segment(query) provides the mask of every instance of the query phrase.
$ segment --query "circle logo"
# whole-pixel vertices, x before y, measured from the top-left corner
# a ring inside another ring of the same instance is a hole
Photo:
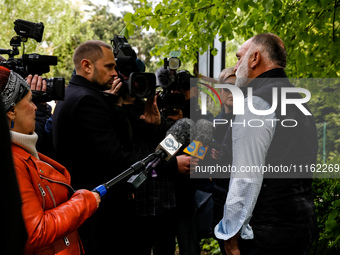
[[[207,149],[203,146],[201,146],[198,150],[197,154],[199,155],[197,156],[201,156],[200,157],[204,155],[206,150]]]

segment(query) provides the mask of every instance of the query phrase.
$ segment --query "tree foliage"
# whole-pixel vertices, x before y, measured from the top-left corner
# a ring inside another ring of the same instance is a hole
[[[213,49],[213,39],[218,34],[221,41],[232,41],[236,35],[246,39],[258,33],[265,32],[273,32],[282,38],[287,47],[289,63],[287,69],[289,76],[294,77],[339,77],[340,61],[337,55],[340,44],[339,28],[340,24],[340,0],[319,0],[315,1],[301,0],[242,0],[238,1],[230,0],[176,0],[170,1],[162,0],[153,9],[151,1],[143,0],[141,7],[136,9],[134,13],[127,13],[124,18],[126,25],[125,33],[129,35],[133,34],[136,27],[151,28],[159,32],[168,39],[164,45],[156,45],[152,52],[155,55],[167,54],[171,51],[181,49],[183,62],[196,61],[196,52],[203,53],[210,46],[215,54],[217,49]]]
[[[25,46],[25,53],[37,53],[47,55],[53,55],[58,57],[58,65],[51,68],[51,72],[45,76],[63,76],[68,81],[73,70],[72,55],[75,48],[79,43],[93,37],[93,33],[89,28],[88,24],[83,23],[84,18],[83,13],[79,10],[79,6],[73,4],[68,0],[32,0],[28,1],[18,0],[0,0],[0,11],[2,14],[2,28],[0,32],[0,48],[10,48],[9,41],[15,34],[13,22],[17,19],[22,19],[34,22],[44,22],[44,28],[43,43],[38,43],[33,39],[29,39]],[[23,50],[21,47],[21,54]]]
[[[99,5],[88,2],[87,5],[94,8],[92,12],[91,11],[91,16],[88,22],[94,34],[93,39],[97,39],[110,43],[114,36],[118,34],[124,34],[128,40],[129,44],[134,48],[136,52],[138,57],[145,62],[147,72],[153,72],[156,70],[157,66],[155,62],[150,60],[152,57],[150,53],[155,44],[159,44],[163,43],[164,39],[157,33],[151,33],[146,31],[141,28],[136,28],[133,35],[129,36],[124,31],[125,26],[124,21],[122,17],[117,16],[109,10],[108,6]],[[139,4],[132,1],[125,0],[120,2],[120,4],[129,5],[133,6],[138,9]]]

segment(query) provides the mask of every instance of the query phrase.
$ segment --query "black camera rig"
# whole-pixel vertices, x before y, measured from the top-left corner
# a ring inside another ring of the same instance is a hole
[[[143,70],[139,70],[137,66],[137,57],[136,53],[132,48],[125,37],[120,35],[115,35],[111,42],[113,49],[117,66],[117,71],[119,71],[119,77],[123,83],[123,87],[120,89],[123,98],[127,92],[133,97],[138,98],[149,98],[155,96],[156,84],[156,78],[155,74],[143,72]],[[129,77],[128,80],[124,79],[124,76]]]
[[[38,42],[42,41],[44,26],[42,22],[38,23],[17,19],[14,23],[14,29],[17,34],[10,41],[10,45],[13,49],[0,49],[0,54],[6,54],[9,56],[7,60],[0,62],[0,65],[12,70],[25,78],[30,74],[34,75],[36,74],[41,75],[50,71],[50,65],[57,65],[58,60],[56,56],[40,55],[35,53],[29,54],[23,54],[21,58],[13,58],[17,55],[19,55],[19,47],[27,41],[30,37]],[[63,100],[65,93],[65,82],[64,78],[50,78],[46,79],[47,87],[47,91],[32,91],[34,103],[45,102],[53,100]]]
[[[184,109],[186,102],[184,95],[181,93],[172,93],[178,91],[185,91],[190,90],[190,79],[195,77],[186,70],[177,70],[182,65],[179,57],[182,53],[179,51],[172,51],[170,54],[170,58],[164,58],[164,66],[158,69],[156,73],[158,84],[162,89],[162,91],[158,99],[158,106],[161,110],[164,115],[172,115],[176,114],[178,109]]]

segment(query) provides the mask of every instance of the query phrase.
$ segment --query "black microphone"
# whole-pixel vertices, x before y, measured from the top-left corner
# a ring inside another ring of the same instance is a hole
[[[114,178],[104,184],[100,185],[91,191],[98,193],[102,198],[107,192],[107,190],[117,183],[134,173],[140,173],[131,177],[128,181],[130,183],[137,189],[147,178],[147,172],[142,172],[149,164],[154,162],[158,159],[164,160],[168,160],[174,155],[178,152],[182,145],[186,143],[189,138],[190,142],[190,130],[195,130],[195,124],[192,120],[188,119],[182,119],[178,121],[168,130],[167,135],[163,141],[159,144],[154,153],[152,153],[145,158],[141,160],[130,166],[130,168],[126,170]]]
[[[158,85],[160,85],[163,89],[167,89],[175,80],[175,76],[173,75],[169,69],[165,69],[162,67],[156,71],[157,86]]]
[[[183,118],[179,120],[172,126],[170,128],[167,132],[167,135],[172,134],[175,138],[177,141],[181,142],[185,146],[189,144],[196,135],[197,131],[196,125],[194,121],[188,118]]]
[[[137,189],[147,178],[148,173],[151,169],[155,169],[164,159],[167,161],[178,152],[182,145],[190,144],[191,137],[195,136],[196,131],[195,122],[188,118],[184,118],[179,120],[173,125],[169,129],[166,134],[166,138],[157,146],[156,151],[160,156],[158,157],[148,164],[144,171],[132,176],[127,182],[131,184]]]
[[[201,119],[197,121],[196,126],[196,135],[194,139],[184,150],[184,152],[192,156],[203,160],[209,147],[212,143],[213,137],[213,123],[205,119]]]

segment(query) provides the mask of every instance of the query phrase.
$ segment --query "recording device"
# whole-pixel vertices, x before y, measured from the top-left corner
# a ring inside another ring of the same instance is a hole
[[[181,143],[176,140],[172,134],[168,134],[164,140],[160,143],[156,149],[157,158],[156,156],[152,161],[148,162],[147,166],[151,165],[154,169],[158,164],[164,160],[168,161],[168,160],[178,152],[182,145]],[[131,176],[131,177],[127,182],[133,186],[136,189],[146,180],[151,167],[144,168],[145,171],[141,171],[141,172],[135,175]],[[157,161],[157,164],[154,163]]]
[[[140,173],[132,176],[128,181],[133,187],[137,189],[147,178],[149,171],[153,169],[164,160],[168,161],[168,160],[178,152],[182,145],[190,144],[191,137],[195,137],[196,131],[195,122],[188,118],[184,118],[179,120],[168,130],[166,134],[166,138],[160,143],[156,149],[156,152],[160,150],[163,151],[162,157],[159,157],[150,162],[146,169]]]
[[[162,92],[158,98],[158,106],[162,111],[166,115],[172,115],[177,113],[173,109],[183,109],[185,105],[185,96],[181,93],[171,93],[171,91],[175,91],[188,90],[190,89],[190,79],[194,77],[187,70],[173,71],[169,69],[165,69],[162,67],[156,71],[157,83],[162,88]]]
[[[213,123],[205,119],[201,119],[197,121],[196,126],[196,133],[197,131],[195,138],[183,151],[191,156],[198,158],[202,160],[203,160],[213,139]]]
[[[195,124],[191,119],[183,118],[175,123],[168,131],[165,138],[156,149],[156,151],[145,158],[139,161],[134,164],[128,169],[123,172],[114,178],[104,184],[100,185],[91,191],[98,193],[101,197],[105,196],[110,188],[127,177],[134,173],[136,173],[127,182],[136,188],[137,188],[147,179],[149,171],[155,167],[156,167],[155,162],[157,161],[168,160],[178,152],[182,145],[190,143],[191,132],[195,132],[196,129]]]
[[[123,82],[123,86],[120,90],[121,95],[124,97],[127,92],[133,97],[138,98],[149,98],[155,96],[156,84],[156,76],[152,73],[146,73],[138,68],[137,62],[141,62],[141,60],[138,60],[135,52],[130,45],[125,37],[120,35],[115,35],[111,42],[113,48],[113,52],[116,58],[117,70],[126,77],[130,77],[127,82],[122,75],[118,75],[122,82]]]
[[[54,100],[63,100],[65,96],[65,79],[62,77],[57,77],[55,78],[44,78],[43,80],[47,81],[46,82],[46,91],[40,91],[32,90],[32,95],[34,103],[38,103],[47,102]]]
[[[197,128],[194,121],[188,118],[183,118],[175,122],[175,124],[170,127],[166,134],[172,134],[176,140],[183,144],[183,145],[187,146],[194,137],[196,137],[197,132]]]
[[[181,52],[179,51],[171,51],[170,54],[170,58],[164,58],[164,66],[160,68],[156,71],[157,83],[162,89],[162,94],[161,92],[158,98],[158,107],[166,116],[177,115],[178,113],[176,110],[184,108],[185,104],[185,96],[181,93],[170,93],[173,91],[190,90],[190,78],[194,77],[186,70],[177,71],[181,65],[181,61],[179,59]]]
[[[164,58],[164,69],[168,69],[168,68],[173,71],[176,71],[181,66],[181,62],[179,58],[178,58],[181,54],[181,52],[179,51],[171,51],[170,54],[170,58]]]
[[[31,38],[37,41],[37,42],[41,42],[42,40],[43,33],[44,29],[44,25],[42,22],[38,23],[27,21],[21,19],[17,19],[14,23],[14,29],[17,34],[17,35],[22,36],[22,38]]]
[[[27,41],[30,37],[38,42],[42,41],[44,26],[42,22],[38,23],[17,19],[14,23],[14,29],[17,34],[10,41],[10,45],[13,49],[0,49],[0,54],[6,54],[10,57],[6,60],[0,62],[0,65],[12,70],[25,78],[30,74],[34,75],[36,74],[41,75],[50,71],[50,65],[57,65],[58,60],[56,56],[40,55],[36,53],[28,54],[23,54],[21,58],[14,58],[14,56],[19,55],[19,47]],[[50,78],[46,80],[47,84],[47,91],[32,91],[33,96],[33,100],[35,103],[46,102],[53,100],[63,100],[65,93],[65,82],[64,78]]]
[[[164,58],[164,69],[167,69],[169,67],[170,70],[177,70],[181,65],[181,60],[180,62],[179,58],[175,57],[170,57],[172,58],[167,59],[169,58]]]

